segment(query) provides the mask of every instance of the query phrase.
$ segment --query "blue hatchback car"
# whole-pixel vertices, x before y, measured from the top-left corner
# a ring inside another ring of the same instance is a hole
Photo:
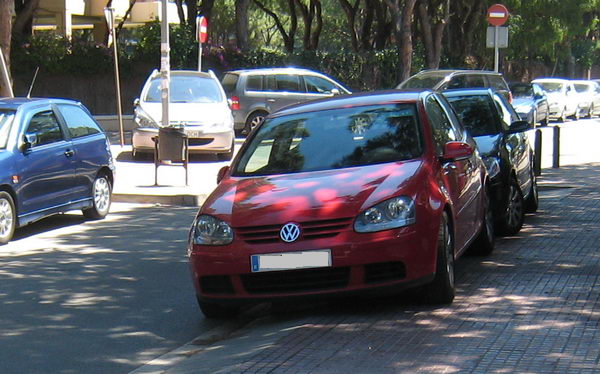
[[[11,240],[15,229],[50,215],[80,208],[85,217],[91,219],[102,219],[109,212],[115,169],[108,137],[82,104],[71,100],[59,99],[0,98],[0,244],[5,244]]]

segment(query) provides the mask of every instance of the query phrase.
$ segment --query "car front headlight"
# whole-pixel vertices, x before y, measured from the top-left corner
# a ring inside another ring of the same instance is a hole
[[[494,178],[496,176],[500,173],[500,160],[496,157],[484,157],[483,160],[486,168],[490,177],[490,178]]]
[[[233,240],[233,231],[227,223],[219,219],[209,215],[200,215],[194,221],[192,229],[192,238],[193,244],[200,245],[225,245],[230,244]]]
[[[160,127],[158,123],[148,114],[142,109],[138,106],[135,110],[135,115],[134,120],[138,126],[138,127],[149,128],[158,128]]]
[[[403,196],[389,199],[370,208],[361,213],[355,220],[354,227],[355,231],[360,233],[381,231],[410,225],[416,222],[415,209],[414,201],[408,197]]]

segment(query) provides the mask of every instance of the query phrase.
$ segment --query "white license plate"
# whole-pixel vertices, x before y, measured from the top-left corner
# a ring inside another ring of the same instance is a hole
[[[323,250],[320,250],[293,252],[255,255],[251,255],[251,262],[252,272],[286,270],[307,268],[330,267],[331,265],[331,252],[328,248]]]
[[[202,137],[203,133],[200,131],[186,130],[186,132],[185,132],[188,138],[198,138]]]

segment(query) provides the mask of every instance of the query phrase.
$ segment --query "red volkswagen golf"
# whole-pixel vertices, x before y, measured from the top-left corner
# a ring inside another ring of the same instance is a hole
[[[231,165],[220,170],[218,186],[200,209],[190,231],[188,248],[189,262],[200,308],[207,317],[224,317],[234,315],[242,304],[293,297],[345,295],[369,291],[398,291],[407,287],[423,287],[428,302],[449,303],[454,299],[454,260],[470,248],[479,253],[491,253],[494,245],[493,223],[488,203],[488,176],[473,141],[463,129],[446,100],[439,94],[427,90],[382,92],[340,97],[293,106],[270,115],[248,138]]]

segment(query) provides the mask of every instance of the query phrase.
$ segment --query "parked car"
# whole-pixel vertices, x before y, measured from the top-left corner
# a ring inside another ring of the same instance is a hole
[[[590,118],[593,116],[600,115],[600,85],[596,82],[589,80],[572,80],[574,87],[579,96],[580,116]]]
[[[540,85],[544,90],[546,92],[549,105],[550,118],[555,119],[561,122],[570,117],[574,119],[579,119],[579,109],[578,98],[572,82],[566,79],[554,78],[538,78],[532,81],[532,82]]]
[[[226,72],[221,81],[226,93],[231,101],[236,131],[247,134],[267,115],[287,105],[344,94],[352,93],[339,82],[319,72],[298,68],[263,68],[257,69],[238,70]]]
[[[221,317],[235,314],[240,304],[264,300],[281,300],[289,297],[339,295],[371,291],[396,291],[405,287],[422,285],[429,302],[450,303],[454,296],[454,261],[469,248],[487,255],[494,247],[493,219],[488,207],[488,175],[473,140],[463,129],[448,103],[440,94],[427,90],[409,92],[387,91],[341,97],[293,106],[269,115],[250,135],[229,167],[220,170],[218,186],[201,207],[192,225],[188,245],[189,262],[200,308],[207,317]]]
[[[62,99],[51,99],[5,98],[0,100],[0,244],[5,244],[12,239],[15,229],[53,214],[81,209],[85,217],[92,219],[103,219],[109,211],[115,170],[108,139],[103,131],[83,105],[74,101]]]
[[[170,95],[168,127],[181,128],[188,138],[189,148],[190,153],[205,153],[216,154],[220,160],[231,160],[234,150],[234,141],[233,118],[227,98],[219,81],[212,71],[208,72],[188,71],[171,71],[169,89]],[[137,127],[133,130],[132,141],[133,157],[142,152],[154,152],[155,144],[152,138],[158,136],[159,128],[165,127],[162,123],[161,76],[159,71],[154,70],[148,78],[142,89],[140,97],[134,101],[134,117]]]
[[[539,123],[543,126],[548,125],[549,115],[549,107],[546,94],[542,87],[535,83],[511,83],[510,86],[513,98],[512,104],[515,110],[523,120],[527,120],[532,125]]]
[[[479,70],[433,69],[435,70],[424,70],[412,76],[397,86],[396,89],[411,88],[429,88],[434,90],[443,91],[449,89],[472,88],[492,88],[504,95],[509,102],[513,101],[510,89],[502,74],[493,71]]]
[[[534,168],[534,154],[525,132],[534,127],[528,121],[522,120],[509,103],[498,93],[488,89],[473,89],[469,90],[451,90],[443,92],[466,128],[474,138],[488,171],[491,181],[492,208],[497,231],[501,234],[508,235],[516,234],[522,228],[525,212],[535,212],[538,207],[538,192]]]

